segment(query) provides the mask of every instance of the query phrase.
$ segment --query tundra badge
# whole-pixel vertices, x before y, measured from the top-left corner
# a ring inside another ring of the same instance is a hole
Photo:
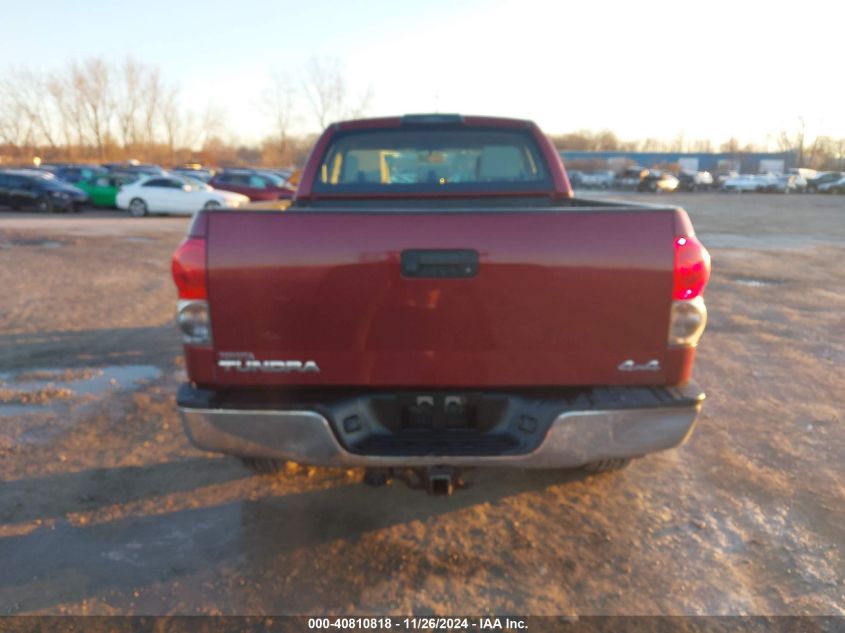
[[[258,360],[250,353],[221,353],[217,365],[227,371],[235,370],[241,372],[296,372],[300,373],[319,372],[320,370],[316,362],[312,360]]]

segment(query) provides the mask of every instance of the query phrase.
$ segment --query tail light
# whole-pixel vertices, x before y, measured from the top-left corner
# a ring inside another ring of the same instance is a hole
[[[707,310],[702,295],[710,276],[711,266],[709,253],[694,235],[676,236],[674,245],[673,300],[670,313],[669,344],[676,346],[696,346],[703,333],[707,319]]]
[[[203,238],[190,236],[183,240],[175,252],[172,259],[172,275],[177,288],[180,299],[207,299],[206,270],[206,240]]]
[[[708,252],[695,236],[680,236],[675,238],[674,247],[674,275],[673,300],[689,300],[701,295],[709,279],[710,273],[710,257]]]
[[[200,345],[209,345],[211,341],[211,327],[207,296],[206,238],[189,235],[178,247],[172,258],[172,275],[178,290],[177,323],[183,335],[183,342],[187,344]]]

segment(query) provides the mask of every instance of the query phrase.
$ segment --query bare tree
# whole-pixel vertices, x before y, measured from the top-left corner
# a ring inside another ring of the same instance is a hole
[[[608,151],[619,150],[622,144],[614,132],[605,129],[598,132],[594,132],[589,130],[582,130],[552,137],[553,142],[559,149],[563,149],[577,151]]]
[[[138,142],[138,120],[144,98],[143,90],[146,76],[152,72],[131,57],[127,57],[119,69],[119,86],[116,91],[116,100],[115,107],[121,143],[126,153],[131,153],[132,149]]]
[[[74,117],[74,109],[70,92],[70,85],[63,75],[58,73],[51,73],[47,78],[45,86],[47,95],[51,102],[58,133],[61,137],[68,158],[72,158],[74,153],[74,143],[79,140],[73,133],[79,128],[79,119]]]
[[[164,91],[160,106],[160,110],[163,128],[165,133],[166,141],[169,153],[169,159],[171,163],[175,162],[176,148],[181,139],[179,137],[182,131],[182,125],[183,121],[178,98],[178,89],[172,85]]]
[[[52,101],[57,124],[67,146],[65,151],[69,158],[74,153],[74,149],[82,150],[90,142],[87,126],[83,125],[85,115],[84,110],[85,106],[82,92],[78,90],[71,66],[67,69],[53,73],[47,78],[47,91]]]
[[[181,132],[179,145],[181,149],[191,150],[187,153],[192,153],[197,149],[202,148],[205,133],[202,128],[203,120],[201,116],[191,109],[184,109],[181,113]]]
[[[605,129],[596,134],[593,141],[593,149],[600,151],[608,151],[618,149],[619,141],[615,133],[610,130]]]
[[[639,143],[639,151],[648,152],[659,152],[666,151],[667,144],[664,140],[651,137],[648,137]]]
[[[312,56],[304,65],[303,89],[315,119],[321,130],[325,128],[331,121],[353,117],[362,115],[369,107],[372,97],[372,92],[370,88],[357,99],[350,96],[344,73],[343,66],[337,58],[329,58],[319,59]]]
[[[572,132],[550,137],[554,145],[560,150],[583,151],[591,149],[591,132],[584,130],[576,132]]]
[[[685,146],[686,146],[683,131],[679,131],[676,136],[673,140],[670,145],[670,151],[680,153],[684,152]]]
[[[261,108],[272,121],[273,130],[279,154],[282,160],[288,161],[290,130],[294,115],[294,108],[296,92],[287,73],[277,71],[271,75],[269,85],[262,94],[261,103]]]
[[[797,154],[797,163],[800,167],[804,165],[804,160],[806,136],[806,123],[803,117],[799,115],[797,129],[791,133],[785,130],[781,132],[778,138],[778,146],[781,151],[787,151],[794,150]]]
[[[824,135],[818,135],[813,141],[806,166],[818,169],[837,170],[842,170],[845,165],[845,138],[835,138]]]
[[[103,58],[95,57],[86,60],[81,64],[72,64],[71,69],[71,75],[75,89],[82,107],[83,122],[90,132],[99,160],[104,158],[106,146],[110,138],[111,128],[115,104],[111,81],[113,75]]]
[[[9,76],[3,81],[2,90],[6,101],[10,103],[17,116],[23,118],[26,122],[24,127],[28,129],[33,141],[44,143],[55,149],[59,143],[54,132],[53,121],[48,102],[43,98],[46,88],[45,82],[42,76],[26,68],[19,68],[10,71]]]
[[[32,124],[26,115],[23,107],[15,96],[13,88],[7,80],[2,80],[0,84],[0,142],[19,148],[30,148],[34,143],[34,132]]]
[[[198,145],[202,147],[206,145],[212,137],[219,140],[227,134],[226,125],[226,114],[219,106],[209,103],[205,107],[200,120],[200,136]]]
[[[159,69],[155,68],[147,72],[142,82],[142,100],[139,109],[139,114],[143,128],[144,136],[143,141],[149,148],[156,143],[156,133],[157,121],[162,95],[164,88]]]
[[[740,151],[740,146],[739,142],[735,137],[731,137],[728,141],[720,145],[720,151],[724,153],[735,154]]]
[[[713,146],[712,142],[708,139],[699,139],[692,142],[690,146],[691,151],[699,153],[713,153]]]

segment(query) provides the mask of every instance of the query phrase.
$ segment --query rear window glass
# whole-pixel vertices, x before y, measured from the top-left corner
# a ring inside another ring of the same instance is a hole
[[[388,193],[502,191],[547,191],[551,186],[548,170],[535,141],[528,131],[475,128],[443,128],[372,130],[340,133],[331,144],[323,158],[314,187],[314,192],[335,193]]]

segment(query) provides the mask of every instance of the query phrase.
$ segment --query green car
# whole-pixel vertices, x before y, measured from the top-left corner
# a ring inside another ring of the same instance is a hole
[[[120,186],[135,179],[137,176],[123,175],[113,175],[103,174],[87,180],[82,180],[74,185],[86,192],[89,196],[91,205],[95,207],[112,208],[116,208],[116,196]]]

